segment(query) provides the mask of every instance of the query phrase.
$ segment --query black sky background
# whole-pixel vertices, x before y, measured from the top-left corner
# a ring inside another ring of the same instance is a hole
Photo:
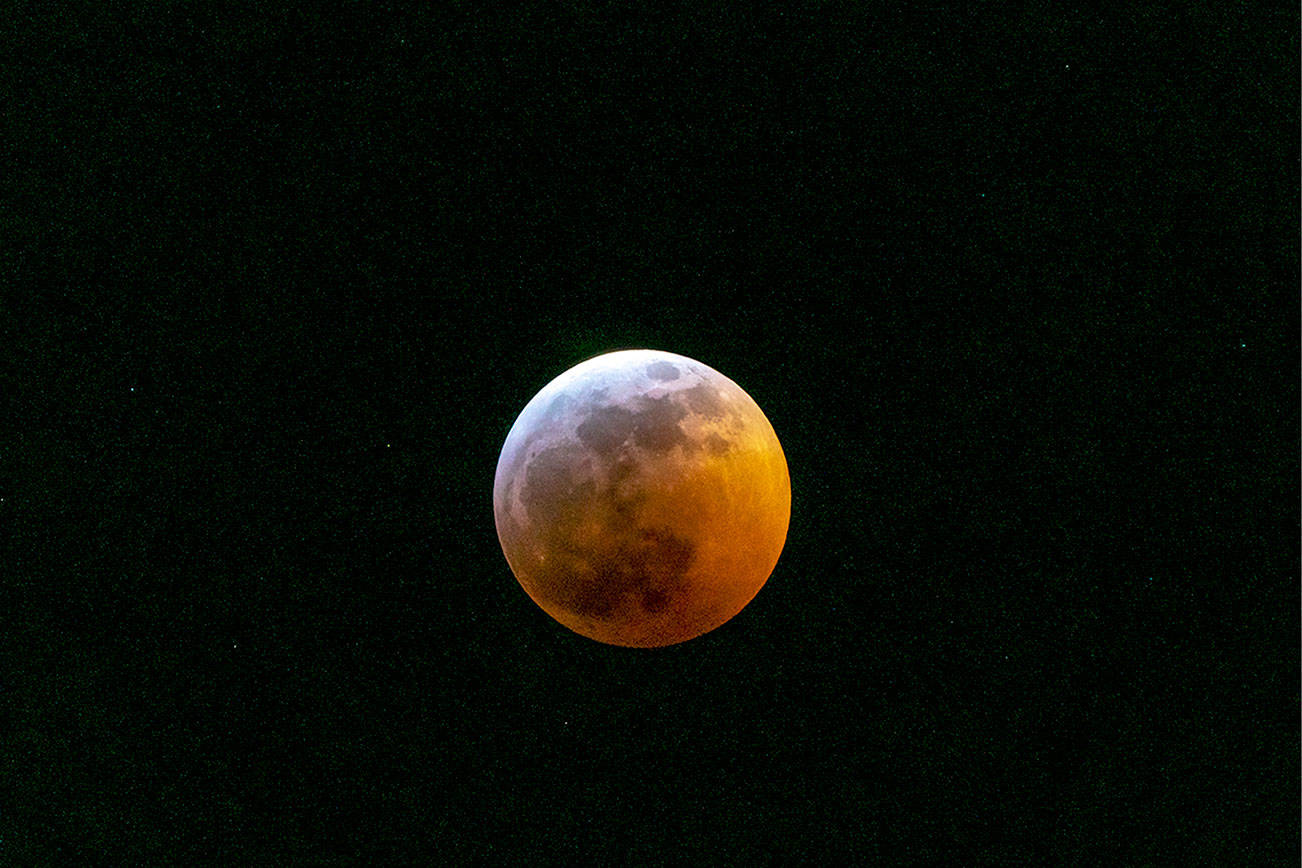
[[[701,863],[1056,864],[1278,864],[1296,857],[1298,838],[1298,15],[1267,3],[1023,11],[1001,5],[610,8],[576,3],[521,12],[369,2],[329,13],[27,6],[4,22],[5,159],[0,387],[9,422],[0,450],[0,860],[13,864]],[[794,488],[791,533],[772,579],[739,617],[695,642],[649,652],[603,646],[569,633],[544,615],[515,584],[495,538],[490,498],[497,453],[516,414],[547,381],[587,356],[624,347],[655,347],[699,359],[740,383],[767,413],[785,448]]]

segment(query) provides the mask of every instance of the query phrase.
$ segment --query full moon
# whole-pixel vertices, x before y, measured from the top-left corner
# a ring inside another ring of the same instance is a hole
[[[786,459],[771,424],[754,401],[733,381],[697,360],[661,351],[641,349],[612,352],[581,362],[546,385],[524,408],[507,435],[496,469],[493,503],[497,533],[508,564],[524,591],[551,617],[574,632],[604,643],[633,647],[665,646],[690,640],[726,623],[753,599],[772,573],[785,542],[790,516],[791,491]]]

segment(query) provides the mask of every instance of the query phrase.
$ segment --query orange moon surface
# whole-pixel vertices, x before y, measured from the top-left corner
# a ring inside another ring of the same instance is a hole
[[[526,593],[548,614],[570,630],[603,643],[634,647],[664,646],[690,640],[727,622],[752,600],[771,575],[785,543],[790,518],[791,490],[786,459],[772,426],[758,406],[735,382],[700,362],[667,352],[642,349],[612,352],[581,362],[545,386],[524,408],[505,439],[496,470],[493,501],[497,533],[509,566]]]

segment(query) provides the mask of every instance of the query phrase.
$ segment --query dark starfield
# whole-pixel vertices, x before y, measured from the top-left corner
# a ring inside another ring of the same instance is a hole
[[[568,6],[520,13],[372,2],[338,15],[251,10],[219,16],[159,4],[16,13],[6,23],[0,389],[10,433],[0,441],[0,862],[7,864],[1288,864],[1299,845],[1299,14],[1267,4],[1019,12],[1000,6],[691,7],[692,13]],[[493,528],[493,469],[513,419],[545,383],[586,357],[637,346],[696,358],[740,384],[768,416],[784,448],[792,482],[791,530],[774,574],[749,607],[713,633],[661,650],[614,648],[573,634],[543,614],[513,579]]]

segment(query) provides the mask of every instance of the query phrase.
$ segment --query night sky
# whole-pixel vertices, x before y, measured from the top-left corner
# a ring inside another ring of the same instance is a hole
[[[342,15],[255,9],[221,16],[141,2],[128,11],[30,3],[5,17],[0,313],[0,700],[0,861],[9,864],[847,864],[1286,864],[1297,857],[1299,802],[1299,13],[1270,3],[1017,12],[1003,4],[687,5],[675,12],[574,2],[518,14],[464,4],[354,3]],[[498,546],[490,501],[498,452],[517,413],[552,378],[590,355],[636,346],[697,358],[740,384],[766,412],[785,449],[793,487],[791,532],[772,578],[740,616],[691,643],[647,651],[601,645],[564,630],[521,592]]]

